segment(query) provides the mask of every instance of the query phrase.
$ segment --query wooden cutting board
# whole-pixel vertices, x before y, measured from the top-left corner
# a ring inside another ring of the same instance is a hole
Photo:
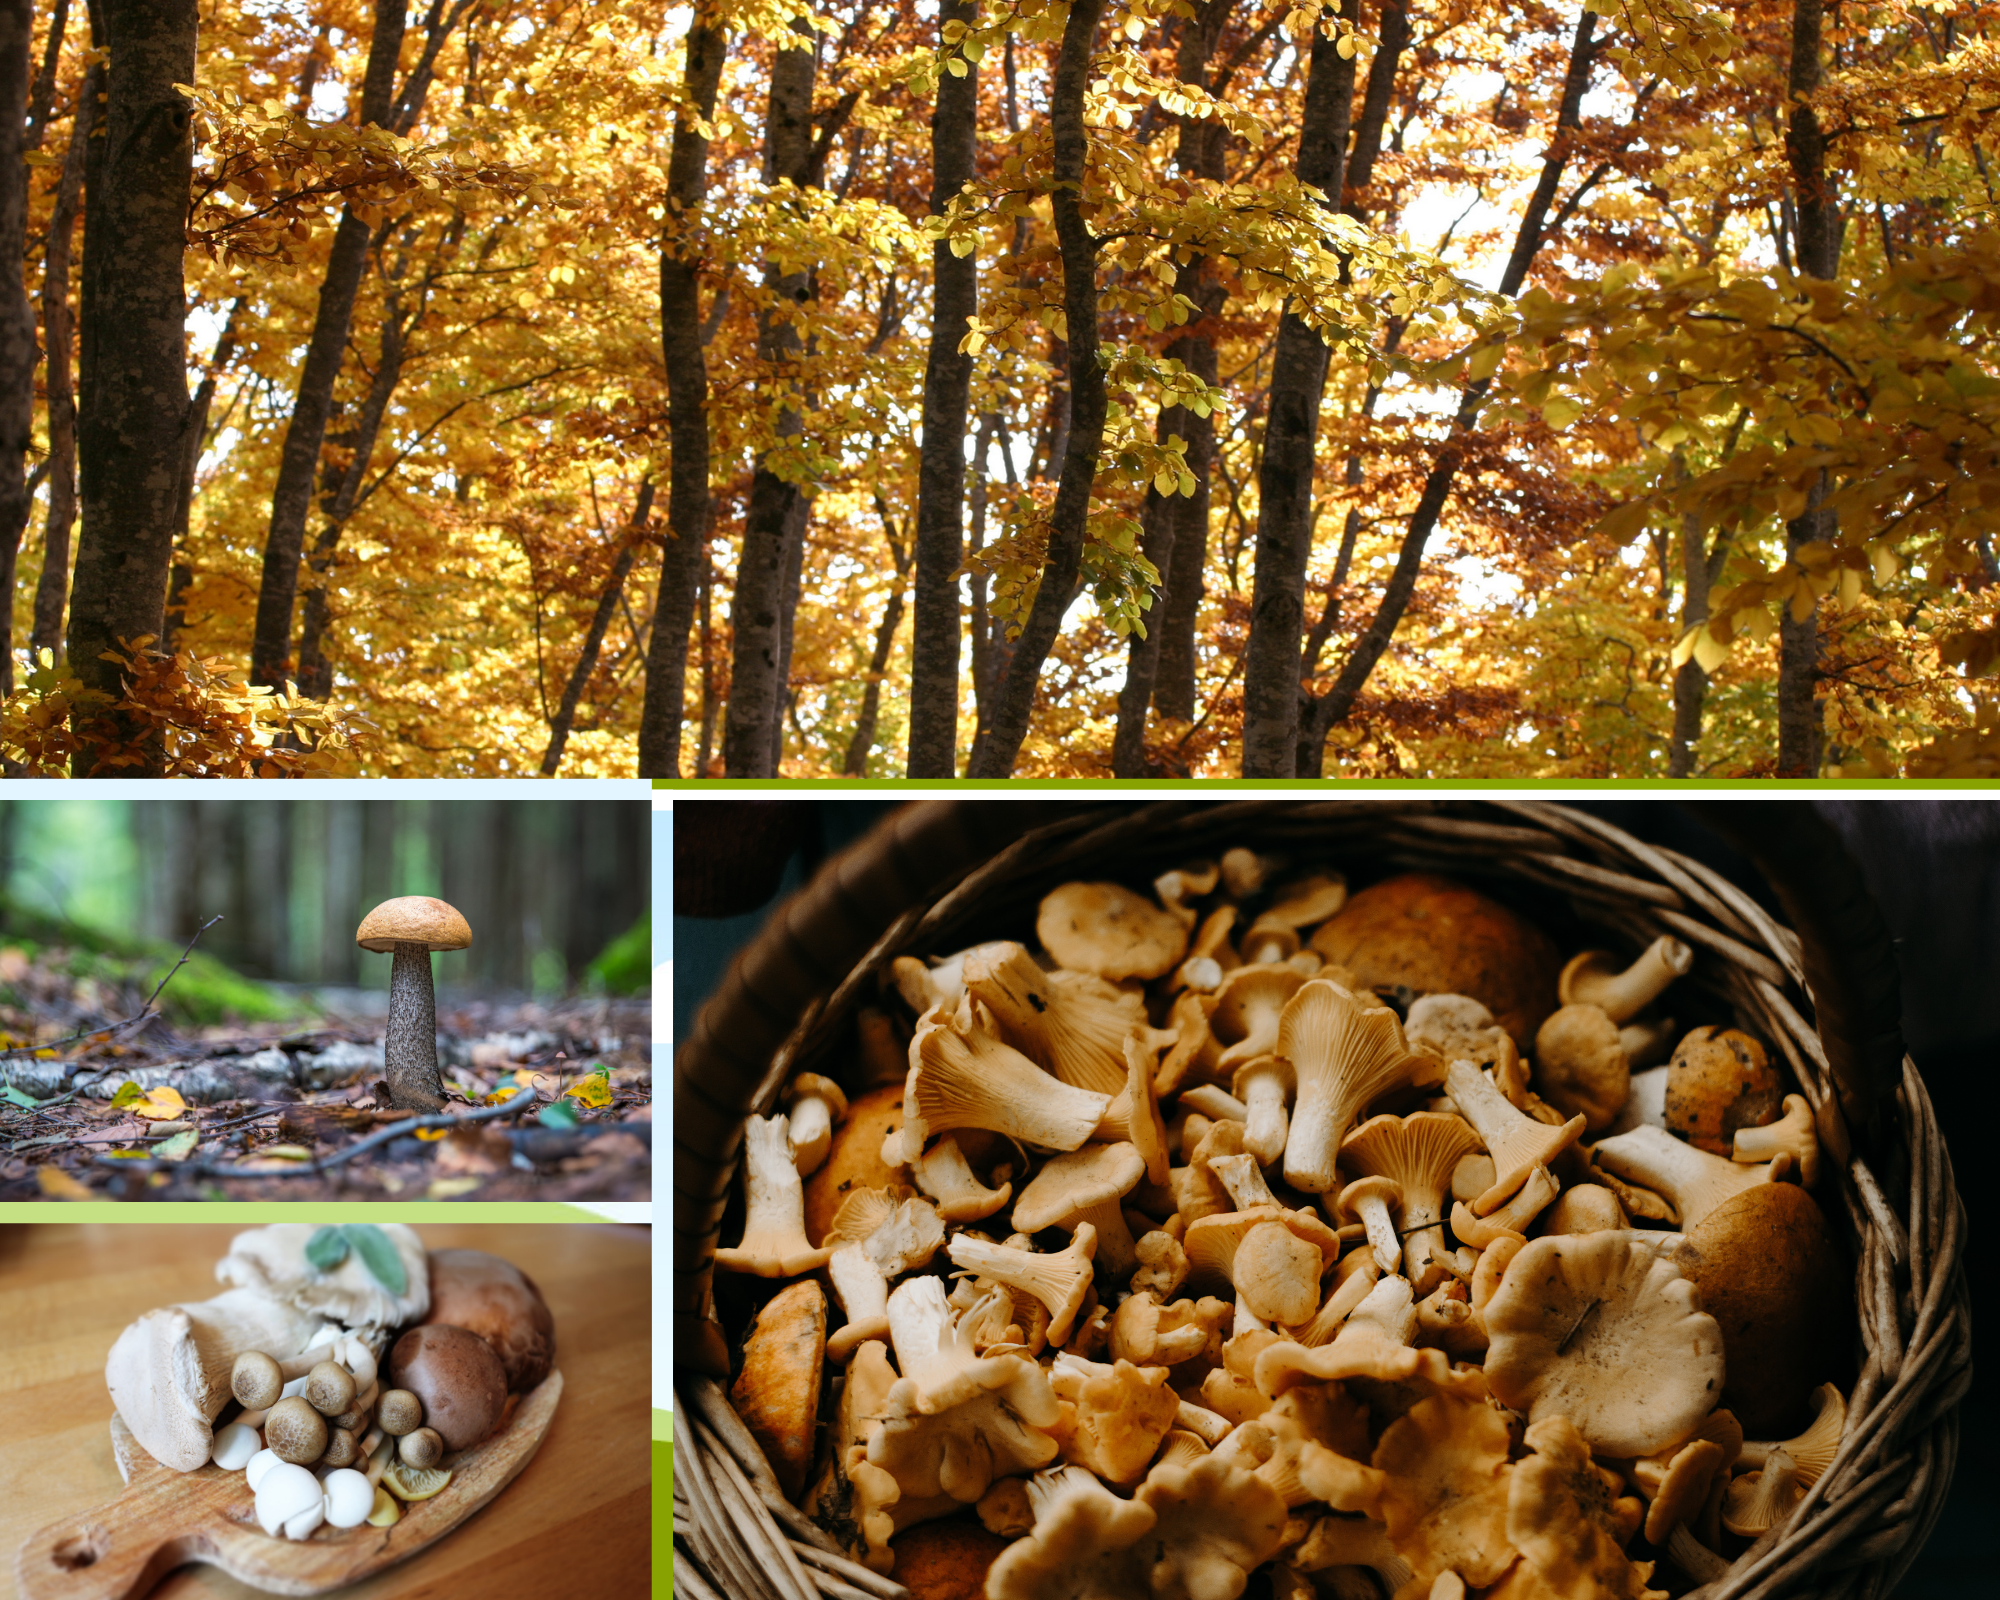
[[[114,1457],[127,1488],[106,1506],[49,1525],[30,1536],[18,1552],[16,1571],[20,1600],[136,1600],[172,1569],[189,1562],[213,1565],[257,1589],[288,1596],[319,1595],[347,1586],[407,1558],[445,1536],[487,1505],[531,1460],[547,1432],[564,1384],[560,1372],[554,1372],[520,1402],[506,1429],[457,1457],[451,1482],[437,1496],[405,1506],[402,1518],[391,1527],[319,1528],[304,1542],[267,1536],[254,1518],[253,1497],[242,1474],[209,1465],[187,1474],[160,1465],[113,1415],[110,1428]]]

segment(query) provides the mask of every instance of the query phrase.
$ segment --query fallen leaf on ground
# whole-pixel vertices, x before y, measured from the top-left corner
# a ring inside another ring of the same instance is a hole
[[[173,1161],[185,1160],[194,1151],[199,1135],[194,1129],[188,1129],[165,1140],[152,1149],[151,1154],[158,1159]]]
[[[505,1134],[496,1130],[475,1127],[449,1130],[449,1136],[440,1147],[435,1158],[435,1170],[439,1175],[464,1174],[490,1175],[507,1169],[512,1159],[512,1144]]]
[[[186,1102],[178,1091],[170,1086],[160,1086],[146,1092],[139,1100],[130,1105],[135,1116],[157,1121],[178,1120],[188,1109]]]
[[[48,1198],[62,1200],[92,1200],[97,1198],[90,1189],[61,1169],[52,1167],[42,1167],[36,1172],[42,1193]]]

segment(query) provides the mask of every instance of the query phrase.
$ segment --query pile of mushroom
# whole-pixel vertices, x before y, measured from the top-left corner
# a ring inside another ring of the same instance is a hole
[[[1349,893],[1340,875],[1240,851],[1164,874],[1151,897],[1115,883],[1069,883],[1041,901],[1033,946],[1007,941],[894,965],[891,994],[866,1020],[849,1090],[806,1076],[745,1137],[746,1223],[717,1267],[786,1284],[754,1310],[731,1395],[789,1497],[854,1560],[903,1578],[926,1525],[976,1518],[1007,1543],[982,1578],[988,1600],[1238,1595],[1263,1566],[1277,1596],[1643,1597],[1661,1559],[1699,1581],[1792,1511],[1837,1447],[1853,1334],[1847,1267],[1810,1189],[1820,1172],[1811,1116],[1754,1040],[1725,1026],[1678,1031],[1660,1004],[1694,955],[1669,937],[1627,959],[1588,950],[1565,962],[1544,932],[1469,887],[1420,873]]]
[[[209,1302],[150,1311],[122,1333],[107,1362],[107,1383],[120,1416],[139,1443],[165,1465],[187,1472],[207,1466],[244,1474],[256,1521],[270,1535],[304,1540],[320,1527],[387,1526],[400,1519],[399,1502],[429,1498],[449,1482],[453,1457],[499,1431],[511,1413],[510,1397],[539,1385],[553,1361],[553,1320],[533,1283],[506,1261],[469,1249],[426,1252],[412,1229],[397,1224],[367,1225],[358,1248],[321,1249],[313,1226],[287,1224],[241,1233],[216,1271],[232,1288]]]

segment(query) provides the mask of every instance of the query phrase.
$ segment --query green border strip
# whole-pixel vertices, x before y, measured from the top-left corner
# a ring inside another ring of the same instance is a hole
[[[46,1201],[0,1202],[0,1222],[58,1223],[111,1222],[126,1224],[214,1222],[225,1223],[312,1221],[390,1221],[415,1224],[550,1224],[609,1223],[610,1219],[563,1202],[394,1201],[200,1201],[196,1202]]]
[[[653,1532],[652,1593],[656,1600],[664,1600],[672,1594],[672,1447],[670,1437],[664,1440],[659,1436],[662,1423],[671,1433],[671,1414],[657,1410],[653,1413],[655,1436],[652,1446],[652,1500]]]

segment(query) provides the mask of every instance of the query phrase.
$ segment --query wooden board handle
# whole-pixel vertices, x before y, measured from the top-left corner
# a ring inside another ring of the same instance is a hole
[[[65,1519],[40,1529],[25,1542],[16,1558],[20,1600],[129,1600],[146,1593],[163,1574],[186,1561],[197,1558],[207,1540],[199,1533],[164,1536],[147,1525],[162,1508],[122,1498],[83,1516]]]

